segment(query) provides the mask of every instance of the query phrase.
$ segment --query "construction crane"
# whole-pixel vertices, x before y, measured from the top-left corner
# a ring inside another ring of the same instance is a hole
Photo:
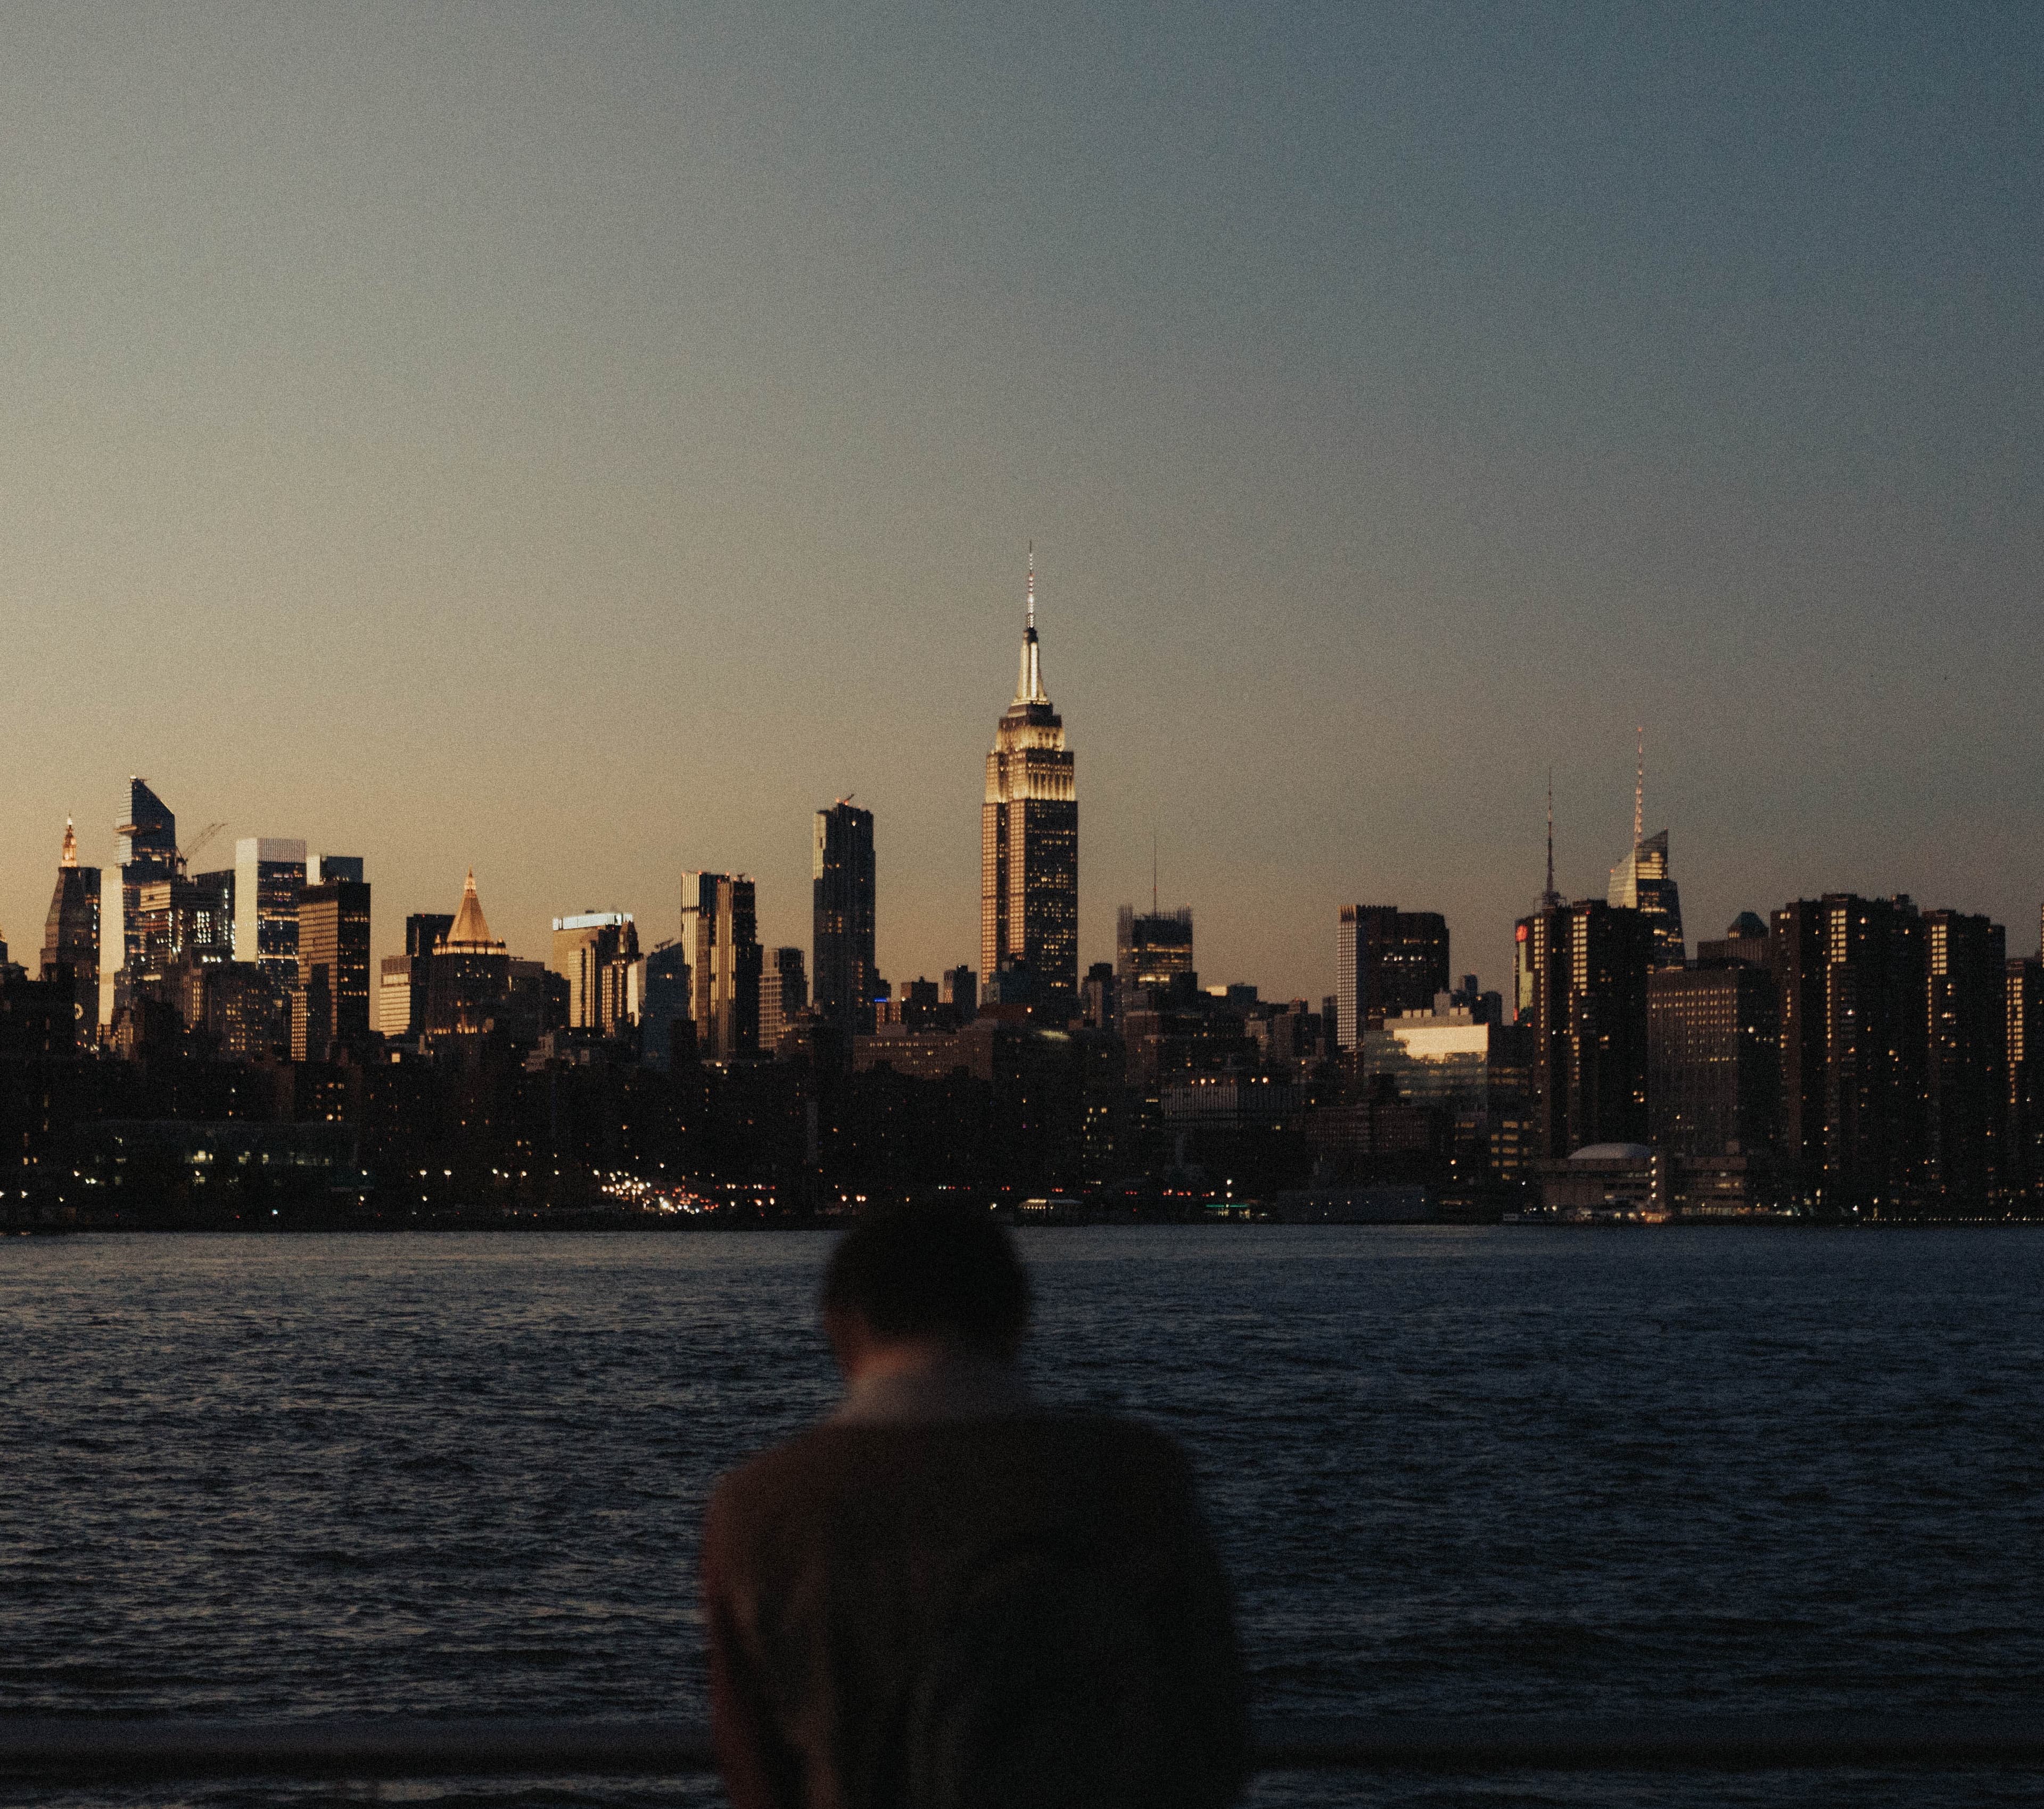
[[[191,859],[228,826],[225,820],[209,824],[187,847],[179,851],[176,859],[178,869],[181,873],[186,871]]]

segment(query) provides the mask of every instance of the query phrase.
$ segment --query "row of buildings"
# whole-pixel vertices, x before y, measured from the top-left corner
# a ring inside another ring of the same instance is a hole
[[[1441,914],[1361,903],[1337,911],[1335,990],[1316,1003],[1200,983],[1190,909],[1120,909],[1114,960],[1078,970],[1075,757],[1045,687],[1031,563],[1016,689],[985,762],[980,960],[893,987],[877,972],[874,818],[847,796],[815,814],[809,945],[763,947],[754,880],[744,873],[684,872],[671,934],[645,945],[632,913],[591,909],[555,918],[545,960],[519,958],[491,930],[471,872],[453,911],[406,917],[403,949],[371,972],[371,889],[360,856],[310,853],[302,840],[243,838],[232,865],[192,872],[217,825],[181,849],[172,811],[136,778],[109,869],[82,867],[67,826],[36,977],[14,968],[0,999],[0,1055],[299,1065],[321,1076],[378,1070],[717,1072],[735,1125],[711,1142],[744,1179],[747,1122],[805,1123],[804,1150],[859,1149],[863,1181],[952,1172],[899,1127],[1020,1114],[1027,1135],[987,1130],[987,1151],[1022,1149],[1044,1185],[1212,1192],[1400,1184],[1493,1211],[1545,1195],[1561,1209],[1736,1212],[1799,1208],[1842,1214],[2027,1210],[2044,1191],[2040,959],[2007,956],[2004,930],[1979,916],[1839,893],[1746,915],[1689,955],[1666,831],[1644,833],[1642,768],[1630,849],[1600,899],[1566,901],[1554,887],[1550,803],[1546,887],[1516,928],[1508,991],[1456,975]],[[360,1087],[317,1077],[295,1092],[264,1083],[248,1096],[331,1114]],[[781,1094],[741,1075],[779,1066],[812,1074],[800,1110],[743,1104]],[[984,1180],[995,1157],[955,1172]],[[897,1132],[854,1121],[871,1109]]]

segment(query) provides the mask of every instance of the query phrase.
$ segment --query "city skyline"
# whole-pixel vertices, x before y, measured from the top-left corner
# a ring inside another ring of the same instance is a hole
[[[379,958],[407,911],[450,911],[474,863],[507,936],[537,952],[554,915],[620,906],[663,936],[675,872],[751,872],[767,945],[803,941],[807,819],[834,795],[872,806],[889,882],[877,953],[890,978],[970,958],[975,854],[959,782],[985,756],[984,699],[1005,687],[1014,572],[1037,541],[1062,710],[1088,767],[1079,966],[1110,957],[1116,907],[1146,895],[1153,831],[1169,892],[1198,906],[1205,971],[1312,998],[1331,983],[1335,906],[1390,898],[1447,916],[1462,965],[1496,983],[1539,877],[1543,774],[1554,766],[1562,890],[1591,899],[1627,853],[1634,726],[1652,737],[1651,818],[1670,829],[1690,935],[1840,884],[2027,922],[2040,883],[2037,475],[2039,154],[2027,93],[2044,27],[2030,15],[1577,18],[1508,25],[1481,12],[1270,17],[1225,7],[1137,18],[690,19],[596,6],[578,15],[316,17],[23,19],[1,75],[16,232],[0,587],[17,745],[0,810],[0,922],[17,950],[33,942],[63,816],[80,824],[81,861],[107,866],[121,775],[141,772],[194,822],[363,852],[376,872]]]

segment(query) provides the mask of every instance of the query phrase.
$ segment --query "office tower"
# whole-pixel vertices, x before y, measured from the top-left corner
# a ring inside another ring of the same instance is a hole
[[[872,1033],[877,969],[875,956],[875,867],[872,814],[840,799],[831,808],[815,814],[813,870],[813,938],[815,1006],[818,1015],[846,1035]]]
[[[631,914],[591,912],[553,919],[550,966],[567,983],[567,1024],[569,1028],[594,1030],[607,1036],[619,1034],[633,1022],[636,1006],[629,971],[640,957],[636,928]]]
[[[363,883],[366,879],[363,857],[317,853],[309,857],[307,868],[307,883],[323,883],[338,880]]]
[[[298,914],[298,978],[293,1014],[293,1054],[298,1060],[321,1061],[331,1059],[336,1048],[362,1049],[371,1030],[371,887],[357,879],[334,879],[306,886],[301,893]]]
[[[759,1048],[763,1055],[777,1054],[783,1035],[803,1015],[809,1005],[806,962],[803,950],[796,946],[782,946],[774,950],[771,962],[763,967],[760,999]]]
[[[137,888],[133,926],[142,949],[138,960],[129,969],[131,980],[137,983],[161,980],[173,965],[182,963],[209,965],[232,959],[232,929],[228,899],[214,874],[194,880],[175,875],[147,882]]]
[[[1112,1032],[1120,1022],[1120,987],[1115,964],[1100,961],[1089,965],[1081,989],[1081,1018],[1086,1028]]]
[[[1638,910],[1649,923],[1652,937],[1650,965],[1654,969],[1680,968],[1685,965],[1686,954],[1677,887],[1669,871],[1668,832],[1664,829],[1649,838],[1643,834],[1643,732],[1642,729],[1631,853],[1611,871],[1606,902],[1612,906]]]
[[[1694,1157],[1765,1154],[1772,1149],[1780,1095],[1779,1006],[1773,974],[1764,965],[1727,963],[1710,968],[1659,970],[1647,976],[1647,1085],[1650,1141],[1668,1154]]]
[[[1701,968],[1741,966],[1770,967],[1773,960],[1768,924],[1754,911],[1742,911],[1733,921],[1721,939],[1699,939],[1696,964]]]
[[[140,777],[131,777],[129,806],[125,819],[118,826],[115,865],[102,876],[101,1022],[110,1025],[120,997],[120,976],[133,961],[140,973],[143,949],[138,914],[140,888],[146,883],[172,876],[176,870],[175,818]]]
[[[1532,1028],[1534,1080],[1530,1154],[1558,1160],[1591,1144],[1644,1141],[1647,1134],[1646,983],[1652,934],[1640,912],[1591,900],[1545,907],[1520,922],[1516,929],[1515,988],[1518,1022]]]
[[[68,965],[82,999],[90,995],[96,1002],[99,972],[102,899],[100,870],[79,865],[74,827],[67,818],[57,877],[47,917],[40,965],[40,978],[50,980],[57,965]]]
[[[1420,1107],[1436,1121],[1441,1147],[1454,1179],[1465,1182],[1518,1178],[1525,1159],[1531,1091],[1531,1033],[1527,1026],[1479,1022],[1464,1007],[1450,1006],[1426,1014],[1395,1015],[1364,1034],[1365,1059],[1375,1095],[1393,1096],[1403,1106]]]
[[[1035,622],[1032,554],[1026,591],[1025,624],[1016,694],[998,724],[994,747],[987,757],[982,823],[982,976],[989,988],[1019,964],[1032,979],[1035,1012],[1055,1022],[1070,1017],[1077,994],[1078,824],[1074,756],[1043,687]]]
[[[1972,1214],[1984,1212],[1999,1194],[2006,1157],[2007,1103],[2006,931],[1985,917],[1935,909],[1922,914],[1927,993],[1923,1195],[1933,1210]]]
[[[1196,976],[1193,911],[1188,907],[1160,911],[1154,907],[1151,912],[1143,914],[1128,904],[1120,906],[1117,916],[1116,963],[1112,970],[1118,987],[1170,990],[1176,975]]]
[[[691,871],[682,875],[681,945],[691,972],[697,1052],[702,1060],[723,1063],[759,1053],[759,996],[763,953],[757,940],[755,883],[749,876]]]
[[[436,942],[428,959],[425,1033],[436,1035],[478,1033],[494,1022],[509,995],[511,962],[506,944],[493,938],[480,904],[472,868],[467,877],[460,905],[446,933]]]
[[[386,1039],[399,1039],[413,1033],[413,960],[405,955],[383,956],[380,963],[375,1014],[376,1029]]]
[[[663,1072],[675,1061],[677,1039],[683,1045],[679,1056],[684,1060],[694,1058],[694,1039],[691,978],[684,948],[679,942],[662,943],[645,956],[641,964],[640,1015],[640,1058],[644,1064]]]
[[[2019,1210],[2034,1210],[2044,1190],[2044,960],[2034,956],[2008,959],[2004,971],[2006,1076],[2006,1149],[2002,1186],[2004,1203]]]
[[[942,972],[939,977],[939,1002],[951,1006],[956,1023],[961,1026],[974,1020],[978,1012],[978,979],[970,966],[963,964]]]
[[[244,837],[236,843],[234,958],[256,964],[271,980],[289,988],[298,983],[298,909],[306,876],[306,847],[299,838]]]
[[[1444,918],[1435,912],[1402,913],[1396,906],[1352,905],[1339,908],[1337,958],[1337,1041],[1343,1050],[1359,1048],[1365,1032],[1381,1027],[1387,1018],[1404,1012],[1431,1010],[1435,994],[1447,990],[1450,967],[1450,938]]]
[[[1782,1070],[1780,1147],[1785,1157],[1797,1164],[1804,1195],[1834,1213],[1893,1211],[1912,1199],[1921,1180],[1928,1003],[1923,920],[1907,896],[1884,900],[1836,894],[1787,905],[1773,914],[1772,960],[1780,991]]]

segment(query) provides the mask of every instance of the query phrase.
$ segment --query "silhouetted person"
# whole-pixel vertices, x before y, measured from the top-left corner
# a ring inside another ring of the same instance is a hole
[[[1232,1803],[1243,1780],[1247,1747],[1245,1684],[1224,1578],[1198,1510],[1185,1458],[1164,1435],[1124,1420],[1047,1411],[1035,1403],[1013,1364],[1029,1316],[1028,1284],[1006,1233],[979,1214],[904,1215],[862,1224],[836,1246],[822,1291],[823,1322],[847,1388],[832,1418],[722,1479],[708,1511],[702,1564],[717,1746],[734,1809],[1017,1809],[1023,1805],[1199,1809]]]

